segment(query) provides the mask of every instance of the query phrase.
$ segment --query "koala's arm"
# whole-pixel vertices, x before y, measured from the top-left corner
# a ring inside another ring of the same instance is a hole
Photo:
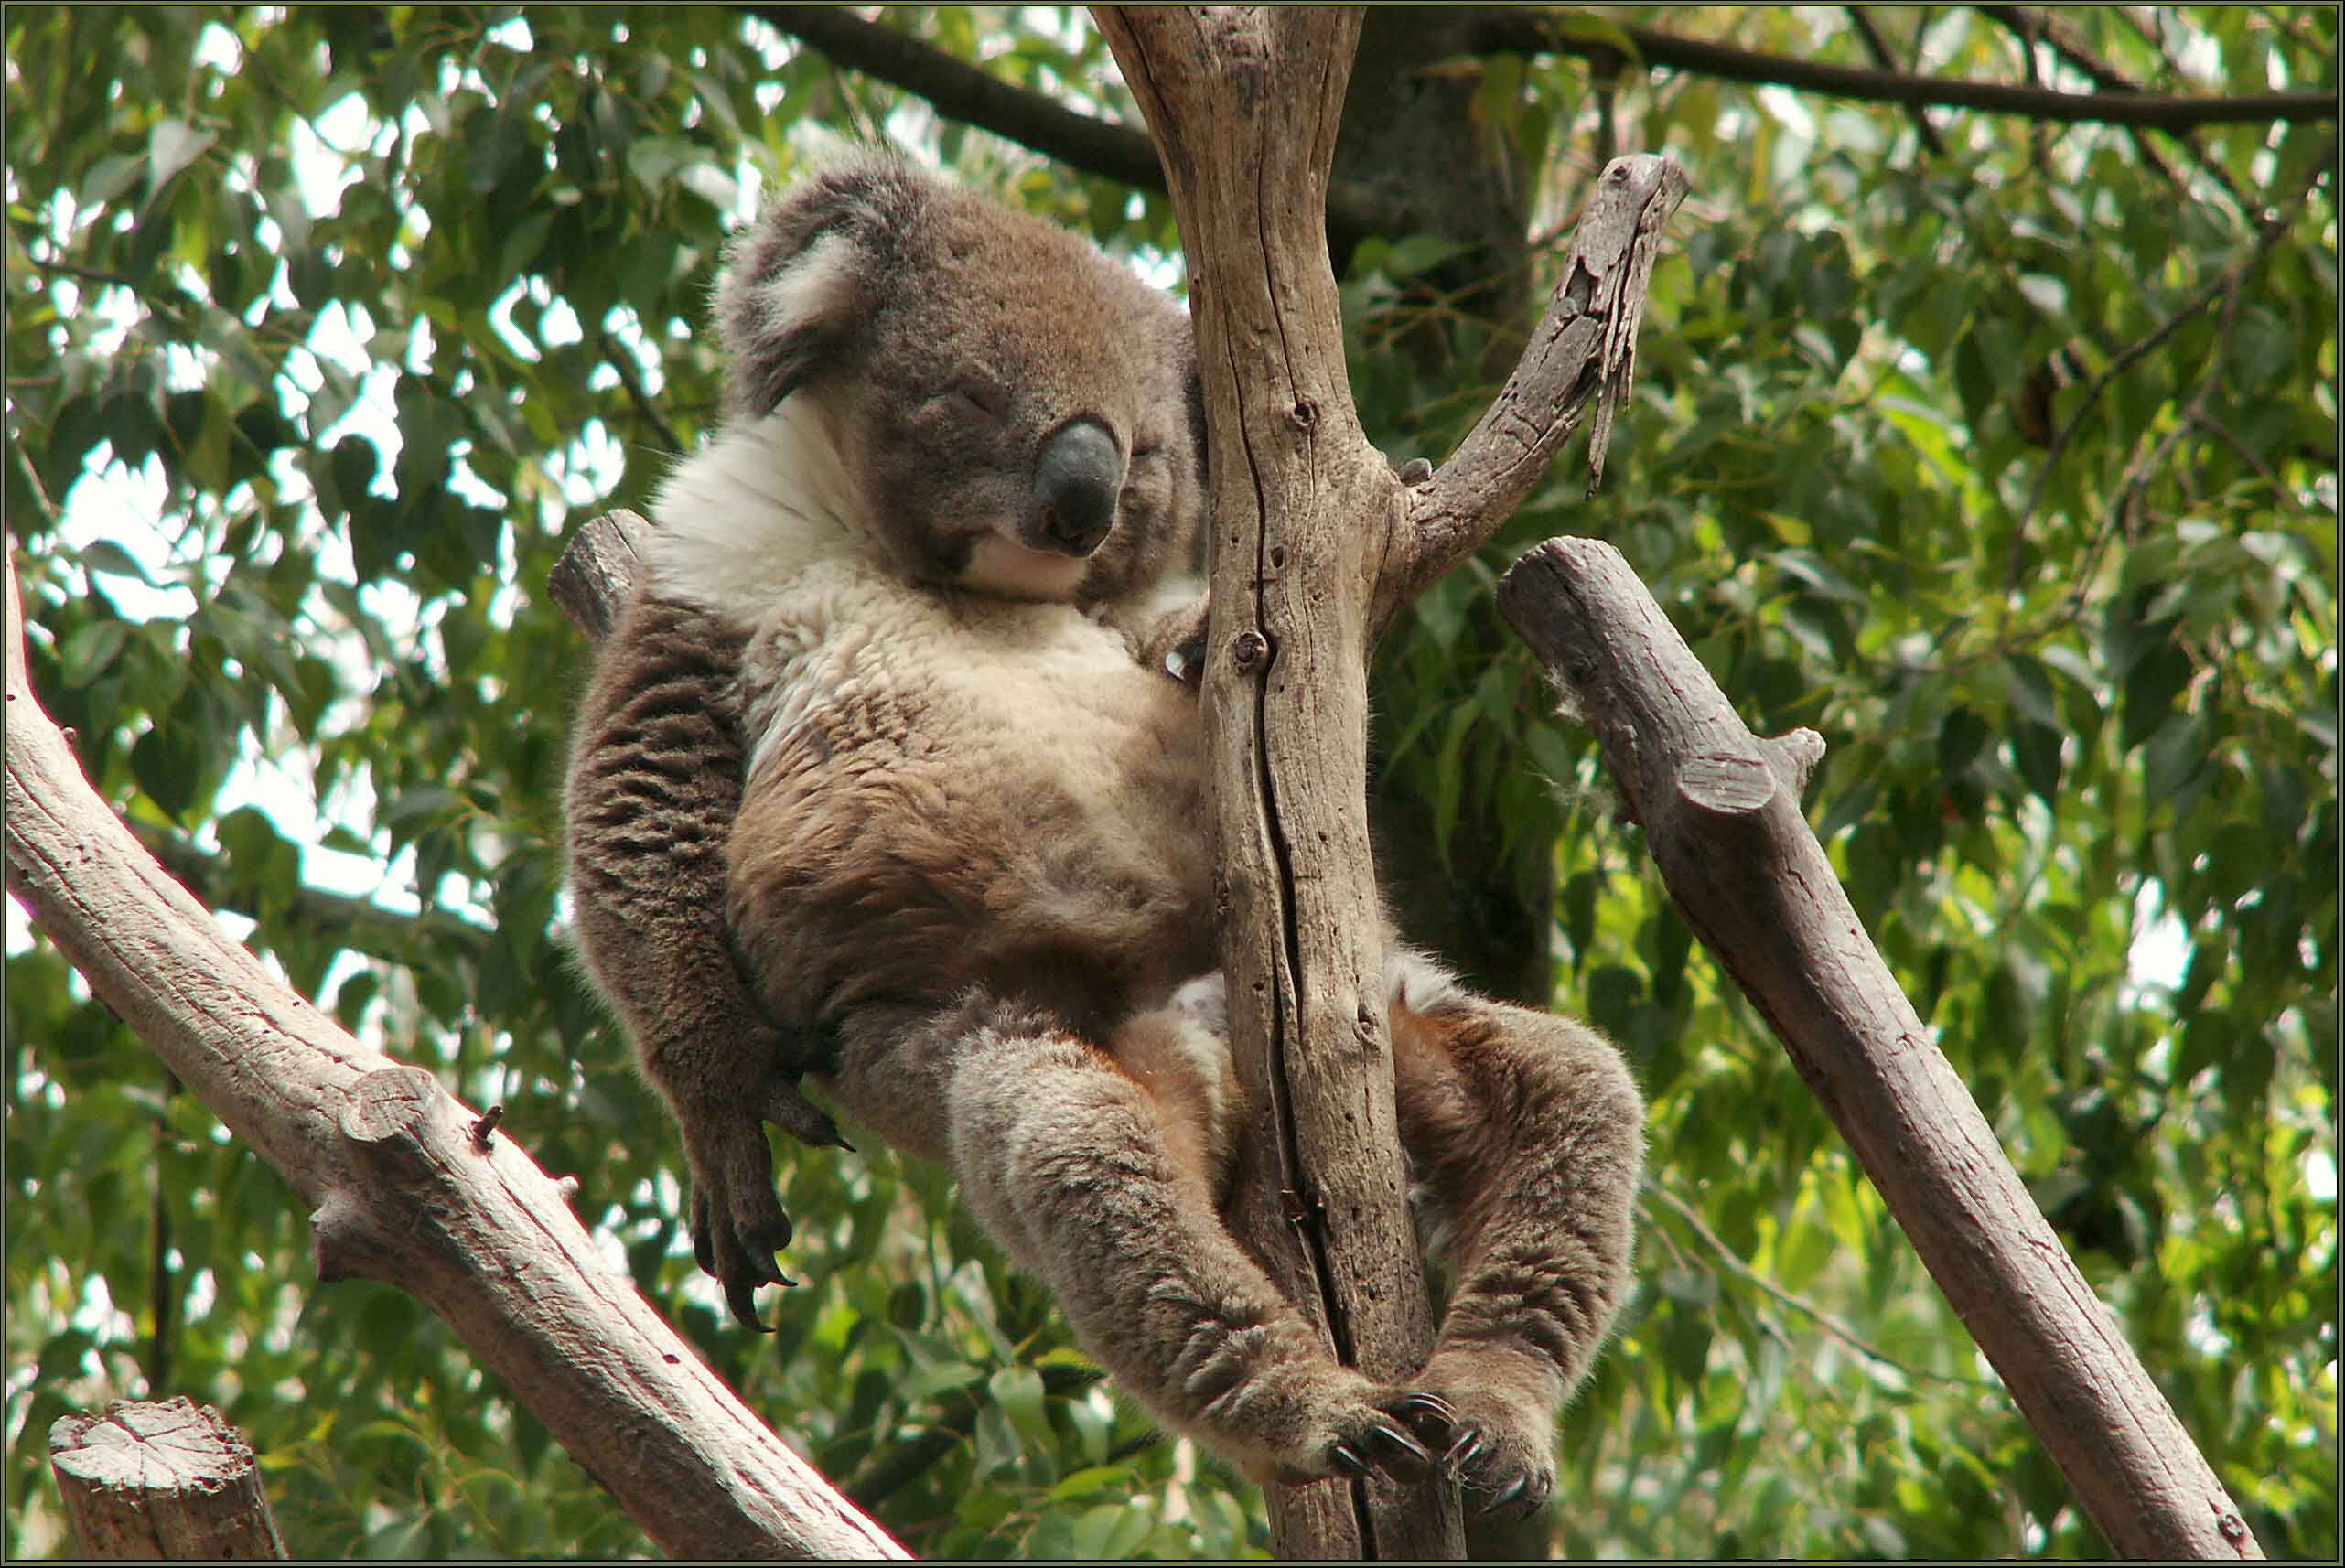
[[[762,1122],[770,1121],[811,1145],[844,1144],[830,1118],[803,1097],[798,1077],[818,1062],[813,1039],[775,1026],[742,975],[725,919],[726,844],[740,802],[746,758],[733,693],[741,639],[690,606],[639,594],[602,647],[575,727],[568,788],[568,852],[578,947],[596,985],[627,1026],[644,1069],[677,1119],[693,1177],[691,1230],[701,1265],[722,1281],[736,1316],[754,1324],[753,1292],[759,1283],[786,1283],[771,1258],[791,1235],[777,1197]]]

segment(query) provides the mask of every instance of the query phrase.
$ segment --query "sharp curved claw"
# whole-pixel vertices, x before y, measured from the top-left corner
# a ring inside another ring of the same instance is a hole
[[[1393,1414],[1405,1421],[1419,1439],[1428,1444],[1445,1442],[1458,1423],[1455,1409],[1438,1395],[1419,1391],[1404,1395],[1386,1407]]]
[[[1484,1443],[1479,1429],[1468,1423],[1458,1433],[1455,1440],[1440,1457],[1444,1466],[1454,1472],[1461,1470],[1483,1452]]]
[[[755,1288],[752,1284],[727,1282],[725,1288],[728,1306],[735,1317],[743,1326],[752,1328],[760,1333],[775,1332],[760,1319],[756,1310],[754,1299]]]
[[[1528,1477],[1518,1476],[1513,1481],[1493,1492],[1490,1498],[1481,1505],[1480,1511],[1489,1514],[1499,1514],[1517,1502],[1525,1487]]]
[[[1343,1442],[1336,1442],[1330,1451],[1330,1461],[1338,1470],[1354,1477],[1362,1477],[1369,1473],[1371,1467],[1359,1453]]]
[[[1367,1434],[1375,1446],[1374,1461],[1378,1468],[1395,1480],[1406,1484],[1417,1484],[1431,1475],[1433,1467],[1432,1455],[1402,1426],[1380,1418],[1370,1425]]]

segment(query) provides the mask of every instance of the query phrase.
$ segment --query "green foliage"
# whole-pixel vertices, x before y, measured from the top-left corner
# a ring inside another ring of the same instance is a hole
[[[1621,145],[1675,150],[1698,186],[1654,280],[1639,394],[1592,502],[1575,454],[1484,556],[1431,592],[1379,658],[1379,761],[1444,838],[1489,822],[1553,878],[1558,997],[1622,1041],[1653,1101],[1640,1289],[1622,1338],[1568,1415],[1557,1546],[1600,1555],[2083,1555],[2104,1549],[1779,1048],[1674,916],[1595,759],[1491,609],[1494,575],[1529,542],[1565,530],[1619,542],[1754,727],[1825,736],[1810,811],[1867,928],[2078,1259],[2275,1557],[2336,1554],[2336,218],[2329,186],[2297,200],[2334,128],[2218,127],[2178,140],[1935,112],[1946,155],[1923,152],[1902,110],[1632,72],[1612,109]],[[540,586],[575,521],[646,499],[673,441],[696,442],[716,404],[702,304],[726,228],[824,136],[882,130],[1154,267],[1176,247],[1167,203],[1049,164],[834,67],[726,9],[12,9],[7,13],[6,523],[24,584],[34,680],[98,787],[255,949],[360,1034],[486,1104],[547,1168],[583,1178],[582,1215],[724,1376],[913,1548],[936,1555],[1239,1556],[1267,1544],[1253,1492],[1109,1398],[1039,1294],[984,1248],[939,1176],[877,1153],[781,1156],[798,1236],[770,1341],[732,1326],[682,1239],[674,1138],[562,955],[559,763],[580,643]],[[44,1440],[56,1416],[113,1397],[191,1393],[250,1434],[296,1552],[404,1555],[640,1553],[641,1536],[423,1306],[387,1287],[314,1284],[299,1208],[12,917],[5,980],[7,1547],[60,1549]],[[1437,235],[1364,243],[1347,277],[1356,392],[1372,436],[1396,453],[1442,456],[1489,399],[1469,368],[1507,334],[1404,285],[1451,258]],[[2060,14],[2103,60],[2165,91],[2333,83],[2334,12],[2206,7],[2168,14],[2155,43],[2115,10]],[[1016,84],[1138,120],[1081,20],[943,10],[889,17]],[[1579,62],[1505,60],[1476,103],[1530,157],[1543,234],[1585,195],[1598,116]],[[1944,73],[2023,81],[2009,34],[1963,10],[1883,17]],[[1828,13],[1750,12],[1738,44],[1869,66]],[[1428,320],[1454,351],[1428,369]]]

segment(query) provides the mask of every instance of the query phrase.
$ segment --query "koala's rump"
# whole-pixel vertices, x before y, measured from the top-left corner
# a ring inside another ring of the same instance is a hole
[[[954,603],[909,595],[890,632],[819,639],[783,665],[770,702],[750,703],[769,717],[728,848],[728,915],[744,959],[772,1014],[790,1022],[837,1024],[860,1009],[944,1007],[974,988],[1048,1010],[1093,1041],[1213,963],[1210,843],[1205,818],[1201,739],[1193,702],[1172,682],[1135,663],[1119,639],[1067,607]]]

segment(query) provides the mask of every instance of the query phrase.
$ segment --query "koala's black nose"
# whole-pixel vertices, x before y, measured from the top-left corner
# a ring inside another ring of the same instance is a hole
[[[1069,424],[1045,440],[1038,458],[1025,542],[1032,548],[1054,551],[1078,559],[1088,555],[1103,542],[1114,525],[1123,477],[1123,456],[1113,437],[1097,423],[1083,421]]]

